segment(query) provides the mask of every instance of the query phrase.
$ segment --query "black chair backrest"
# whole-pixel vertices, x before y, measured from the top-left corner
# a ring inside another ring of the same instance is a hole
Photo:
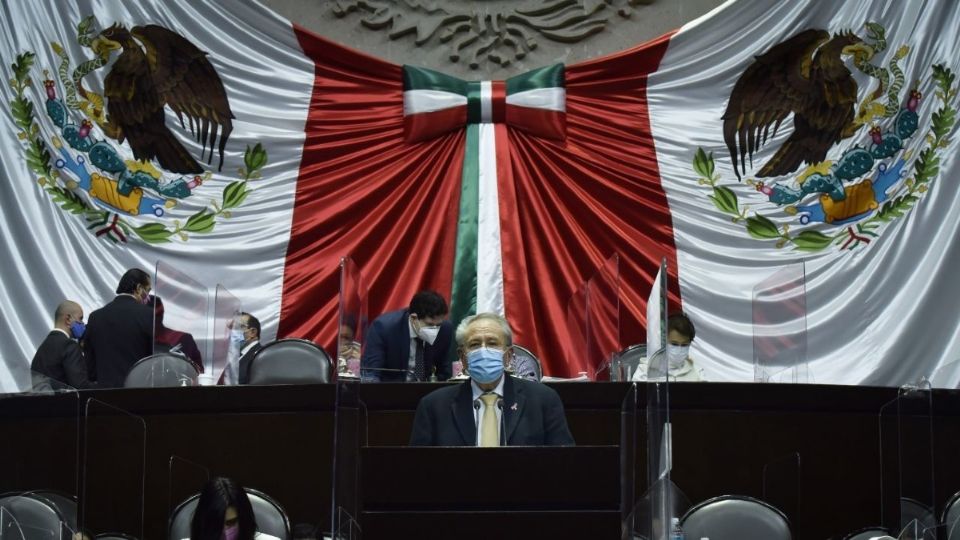
[[[890,534],[888,530],[882,527],[868,527],[853,532],[842,538],[842,540],[868,540],[875,537],[886,536]]]
[[[77,522],[78,506],[76,498],[71,495],[57,491],[49,490],[34,490],[23,494],[26,496],[39,499],[54,507],[59,513],[66,524],[72,531],[77,531]]]
[[[273,536],[283,540],[290,540],[290,525],[289,520],[285,512],[278,502],[271,497],[257,490],[249,488],[244,488],[253,509],[257,526],[259,532]],[[169,523],[169,540],[179,540],[190,538],[190,530],[194,512],[199,500],[199,494],[195,494],[178,505],[171,515]]]
[[[95,536],[95,540],[138,540],[134,536],[122,533],[103,533]]]
[[[301,339],[282,339],[268,344],[257,352],[250,365],[249,384],[295,384],[326,383],[330,382],[332,365],[331,359],[323,349],[310,341]]]
[[[957,491],[945,504],[942,517],[941,522],[946,525],[948,536],[947,540],[960,540],[960,491]]]
[[[937,526],[936,518],[933,509],[917,500],[906,497],[901,497],[900,504],[901,520],[900,518],[901,528],[905,527],[915,520],[917,521],[922,529],[931,529]]]
[[[17,540],[45,540],[64,537],[69,538],[70,530],[64,527],[66,521],[53,504],[49,501],[41,497],[34,497],[16,494],[4,496],[0,500],[0,512],[5,514],[4,523],[8,530],[0,531],[2,537]],[[11,517],[15,522],[11,528],[9,521]]]
[[[705,501],[691,508],[681,520],[681,524],[687,537],[692,538],[708,537],[712,540],[791,540],[792,536],[789,521],[783,513],[765,502],[746,496],[726,495]]]
[[[124,388],[172,387],[194,386],[198,384],[198,371],[194,365],[182,356],[169,353],[161,353],[144,358],[138,361],[127,374],[124,383]]]
[[[512,345],[514,357],[512,361],[513,375],[522,378],[529,380],[538,381],[542,380],[542,367],[539,358],[528,349],[519,345]]]
[[[611,370],[611,380],[616,381],[630,381],[642,358],[646,357],[646,344],[635,344],[624,349],[615,355]]]

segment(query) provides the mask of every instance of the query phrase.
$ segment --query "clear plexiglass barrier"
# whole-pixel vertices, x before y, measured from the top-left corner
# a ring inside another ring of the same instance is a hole
[[[807,312],[805,263],[799,262],[779,269],[754,287],[752,297],[753,352],[755,382],[768,383],[814,383],[807,360]]]
[[[241,315],[243,311],[241,301],[226,288],[222,284],[217,284],[215,291],[212,329],[213,333],[212,344],[212,360],[209,375],[202,379],[205,383],[212,384],[220,380],[221,376],[226,384],[239,384],[239,358],[240,348],[243,338],[243,330],[241,326]]]
[[[592,276],[581,284],[567,302],[566,313],[566,327],[569,333],[572,345],[568,353],[567,363],[571,372],[583,374],[590,380],[609,380],[611,376],[609,371],[615,357],[620,350],[619,321],[620,280],[619,269],[619,255],[613,254],[600,265]]]
[[[208,315],[209,298],[207,289],[184,272],[163,261],[157,261],[153,292],[154,322],[154,355],[162,353],[172,353],[183,357],[193,364],[199,373],[210,373],[212,369],[212,345],[208,333],[209,322]]]
[[[341,276],[340,281],[338,321],[337,334],[335,341],[337,364],[337,377],[345,379],[356,379],[360,377],[361,344],[364,338],[368,315],[367,310],[367,293],[360,268],[350,257],[342,257],[340,265]],[[366,373],[365,378],[376,378],[373,373]]]

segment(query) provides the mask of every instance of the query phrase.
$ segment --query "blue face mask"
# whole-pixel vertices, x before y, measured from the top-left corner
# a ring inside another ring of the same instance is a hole
[[[244,333],[242,330],[235,330],[237,329],[231,331],[231,340],[235,345],[240,346],[245,342]]]
[[[85,323],[78,321],[73,321],[70,326],[71,333],[73,338],[77,339],[81,339],[85,331]]]
[[[467,352],[467,367],[470,377],[475,381],[479,383],[492,383],[496,381],[501,377],[504,368],[503,359],[504,351],[484,347]]]

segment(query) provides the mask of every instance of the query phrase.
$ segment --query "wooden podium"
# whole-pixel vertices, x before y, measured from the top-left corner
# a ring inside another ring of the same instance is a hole
[[[472,539],[505,538],[618,538],[620,533],[620,449],[616,446],[581,446],[577,447],[513,447],[491,448],[447,447],[363,447],[360,452],[359,477],[360,522],[364,538]]]

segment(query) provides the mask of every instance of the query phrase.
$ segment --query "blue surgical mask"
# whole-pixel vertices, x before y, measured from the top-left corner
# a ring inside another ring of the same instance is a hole
[[[80,321],[73,321],[70,325],[71,334],[73,338],[77,339],[81,339],[85,331],[85,324]]]
[[[231,331],[231,342],[237,345],[242,345],[245,341],[244,334],[245,333],[241,330],[236,329]]]
[[[478,383],[492,383],[496,381],[501,377],[504,368],[503,359],[504,350],[494,349],[483,347],[481,348],[472,350],[467,353],[467,367],[471,378]]]

